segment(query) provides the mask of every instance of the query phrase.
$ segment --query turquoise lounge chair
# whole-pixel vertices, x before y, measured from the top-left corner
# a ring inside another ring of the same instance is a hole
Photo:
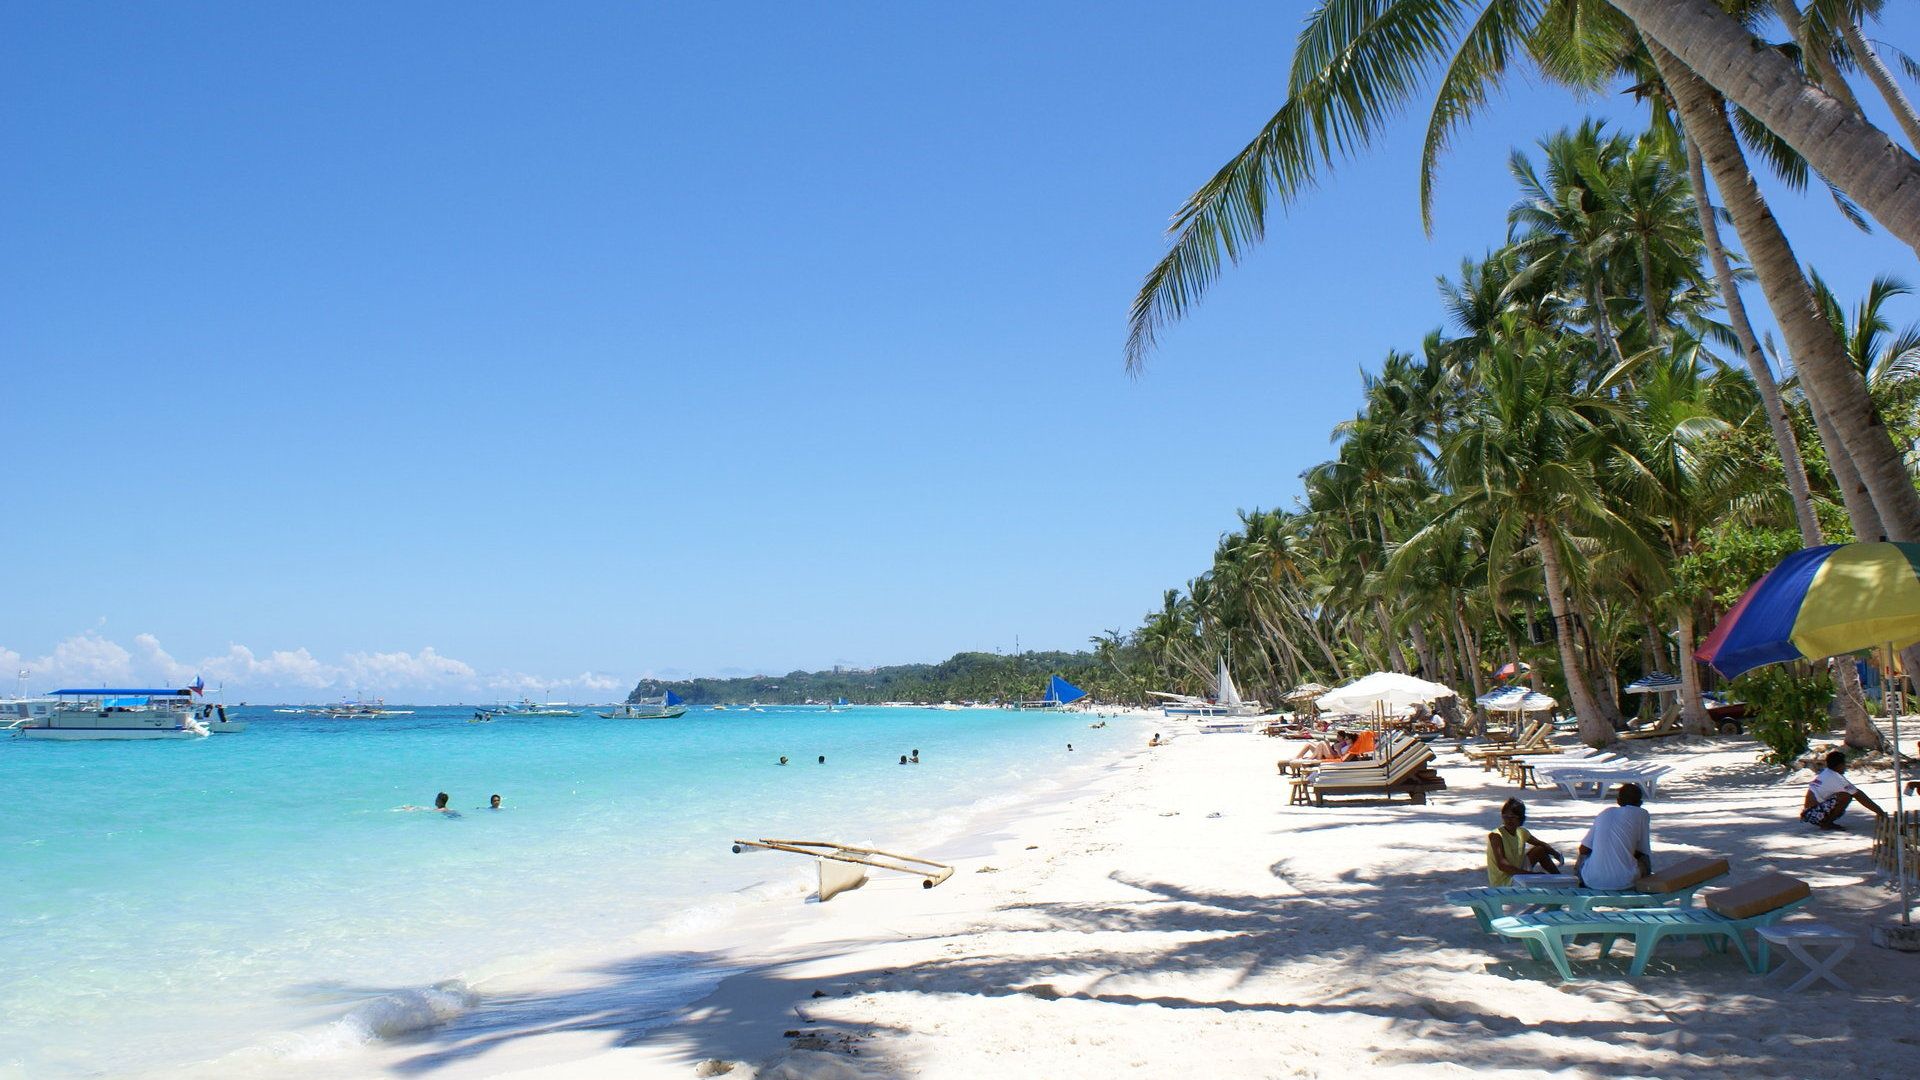
[[[1506,908],[1527,906],[1535,909],[1524,914],[1540,914],[1540,909],[1559,910],[1584,918],[1596,908],[1691,907],[1698,891],[1729,874],[1729,866],[1724,859],[1712,859],[1686,858],[1625,890],[1517,886],[1483,887],[1446,893],[1445,898],[1450,903],[1470,908],[1483,932],[1493,933],[1492,921],[1506,916]]]
[[[1568,942],[1583,935],[1601,937],[1600,957],[1606,958],[1615,939],[1630,936],[1635,941],[1635,956],[1628,973],[1631,978],[1642,975],[1658,943],[1667,937],[1706,936],[1710,948],[1721,952],[1729,940],[1752,972],[1764,972],[1768,964],[1768,942],[1758,938],[1756,950],[1749,951],[1743,934],[1773,923],[1808,903],[1811,894],[1803,881],[1781,875],[1771,875],[1709,895],[1709,908],[1646,908],[1575,914],[1565,910],[1497,917],[1490,922],[1492,932],[1525,941],[1534,957],[1550,959],[1564,981],[1575,979],[1565,954]]]

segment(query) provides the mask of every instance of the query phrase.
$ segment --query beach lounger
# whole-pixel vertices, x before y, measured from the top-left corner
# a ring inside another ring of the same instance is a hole
[[[1429,767],[1434,757],[1432,749],[1422,742],[1409,740],[1379,769],[1336,769],[1315,771],[1308,778],[1308,792],[1315,806],[1324,806],[1328,796],[1382,796],[1390,800],[1395,794],[1407,794],[1414,803],[1424,803],[1429,792],[1445,789],[1446,783]]]
[[[1533,723],[1523,734],[1510,743],[1466,748],[1463,752],[1471,759],[1479,760],[1491,757],[1500,757],[1509,755],[1520,749],[1545,745],[1553,730],[1550,723],[1543,721]]]
[[[1371,756],[1376,752],[1377,735],[1371,731],[1364,731],[1357,734],[1351,748],[1343,755],[1337,757],[1322,759],[1301,759],[1285,763],[1289,775],[1300,776],[1325,765],[1352,762],[1365,759],[1372,764]]]
[[[1708,938],[1710,948],[1730,941],[1752,972],[1764,972],[1768,963],[1768,942],[1759,937],[1756,949],[1749,951],[1744,934],[1774,923],[1809,902],[1811,892],[1805,881],[1776,873],[1703,895],[1704,907],[1588,911],[1584,916],[1564,910],[1505,916],[1490,920],[1493,933],[1525,941],[1537,959],[1544,954],[1565,981],[1575,978],[1565,955],[1568,942],[1583,935],[1601,937],[1600,957],[1606,958],[1614,940],[1625,936],[1635,941],[1635,954],[1628,973],[1631,978],[1642,975],[1658,943],[1668,937],[1697,936]]]
[[[1698,891],[1730,873],[1727,860],[1687,856],[1662,869],[1635,882],[1633,888],[1625,890],[1602,890],[1582,888],[1545,888],[1514,885],[1460,890],[1444,894],[1447,902],[1471,909],[1482,931],[1492,933],[1492,920],[1506,916],[1508,908],[1523,907],[1533,909],[1522,914],[1556,909],[1584,917],[1597,907],[1626,908],[1661,906],[1690,907]]]

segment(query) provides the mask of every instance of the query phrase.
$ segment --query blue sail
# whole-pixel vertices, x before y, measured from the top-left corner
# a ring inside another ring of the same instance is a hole
[[[666,706],[680,705],[684,700],[670,690],[665,692],[663,703]]]
[[[1086,692],[1072,685],[1062,678],[1056,675],[1051,677],[1047,691],[1045,700],[1066,704],[1076,701],[1086,696]]]
[[[835,701],[836,706],[846,706],[849,704],[847,699],[844,697],[840,697]]]

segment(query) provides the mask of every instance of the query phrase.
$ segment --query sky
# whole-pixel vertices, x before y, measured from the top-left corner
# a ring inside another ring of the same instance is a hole
[[[1340,165],[1164,341],[1140,379],[1122,370],[1127,307],[1181,200],[1247,141],[1280,104],[1301,3],[897,5],[103,4],[0,6],[0,486],[0,671],[33,670],[28,686],[203,676],[253,700],[611,698],[640,679],[937,660],[963,649],[1076,648],[1104,630],[1133,627],[1167,589],[1203,572],[1238,509],[1292,505],[1303,470],[1330,455],[1329,429],[1359,405],[1360,373],[1443,323],[1433,281],[1504,239],[1509,152],[1592,114],[1637,128],[1634,104],[1517,81],[1444,161],[1432,236],[1422,233],[1415,194],[1423,109],[1386,129],[1376,150]],[[1846,225],[1823,194],[1799,195],[1769,188],[1797,250],[1849,298],[1880,272],[1915,277],[1914,252]],[[1920,15],[1895,5],[1879,37],[1920,50]]]

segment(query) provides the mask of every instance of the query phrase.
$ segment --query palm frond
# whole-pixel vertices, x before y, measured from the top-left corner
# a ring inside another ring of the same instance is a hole
[[[1228,264],[1235,264],[1264,237],[1268,209],[1287,205],[1316,182],[1318,169],[1367,146],[1384,122],[1398,113],[1455,35],[1467,4],[1464,0],[1326,0],[1303,33],[1290,80],[1288,99],[1257,136],[1184,203],[1168,229],[1174,237],[1170,250],[1148,274],[1131,306],[1125,356],[1128,371],[1138,374],[1156,343],[1159,331],[1192,309]]]

